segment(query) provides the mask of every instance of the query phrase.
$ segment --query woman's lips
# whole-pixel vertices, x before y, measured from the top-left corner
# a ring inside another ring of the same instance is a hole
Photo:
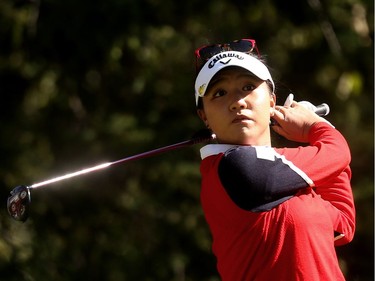
[[[239,123],[248,121],[252,120],[248,117],[243,115],[239,115],[241,116],[237,116],[232,122],[233,123]]]

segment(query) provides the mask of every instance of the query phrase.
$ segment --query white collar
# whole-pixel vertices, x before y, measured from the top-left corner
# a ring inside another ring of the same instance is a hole
[[[202,160],[209,156],[216,155],[222,153],[224,153],[229,150],[229,149],[234,148],[241,146],[242,145],[222,144],[208,144],[200,149],[201,158]],[[274,150],[271,146],[251,146],[254,147],[257,153],[258,158],[273,160],[276,152]]]
[[[222,144],[208,144],[200,149],[201,158],[202,160],[207,157],[213,155],[226,152],[227,150],[232,148],[234,147],[238,147],[238,145]]]

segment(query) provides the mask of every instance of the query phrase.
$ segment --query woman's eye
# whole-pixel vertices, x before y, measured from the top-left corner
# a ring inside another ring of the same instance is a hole
[[[256,87],[254,85],[248,84],[249,85],[245,85],[243,88],[244,91],[253,91]]]
[[[223,90],[219,90],[217,91],[213,94],[213,96],[214,98],[219,97],[221,97],[225,95],[227,93]]]

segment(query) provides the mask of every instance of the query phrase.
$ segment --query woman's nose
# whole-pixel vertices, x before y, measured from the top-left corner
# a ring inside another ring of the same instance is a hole
[[[247,108],[247,105],[245,97],[242,95],[238,95],[240,94],[236,95],[235,96],[233,102],[232,102],[230,107],[232,111],[233,110],[243,109]]]

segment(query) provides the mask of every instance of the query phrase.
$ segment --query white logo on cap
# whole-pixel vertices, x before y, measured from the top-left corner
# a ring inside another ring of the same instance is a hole
[[[221,53],[215,56],[211,61],[208,66],[209,69],[213,68],[217,62],[224,58],[236,58],[240,60],[242,60],[245,58],[239,54],[228,52],[224,52],[226,53]],[[229,63],[230,60],[228,60],[225,64]],[[222,61],[221,63],[223,63]]]

